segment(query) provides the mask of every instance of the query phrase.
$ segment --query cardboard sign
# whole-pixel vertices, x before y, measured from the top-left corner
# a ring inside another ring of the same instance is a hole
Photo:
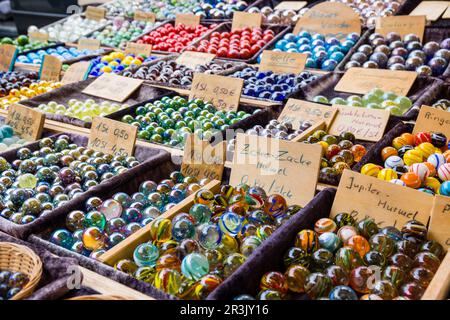
[[[413,130],[413,134],[424,131],[429,132],[440,132],[444,134],[448,137],[450,137],[450,112],[423,105],[421,108]]]
[[[230,185],[237,185],[241,183],[245,183],[251,186],[260,186],[269,194],[279,194],[283,196],[289,205],[297,204],[303,206],[307,204],[314,196],[319,174],[321,153],[322,151],[321,146],[317,144],[307,144],[238,133],[236,140],[236,145],[233,162],[231,168]]]
[[[98,151],[116,156],[117,155],[131,156],[133,154],[137,133],[137,127],[107,118],[101,117],[95,117],[92,122],[92,126],[90,132],[88,147]]]
[[[151,12],[145,12],[140,10],[136,10],[134,14],[134,20],[147,22],[154,23],[156,22],[156,17],[155,13]]]
[[[301,9],[307,5],[307,1],[283,1],[276,5],[275,8],[277,10],[292,10],[297,11]]]
[[[88,6],[85,12],[85,16],[87,19],[99,21],[103,19],[105,19],[106,13],[106,8],[100,7],[98,7]]]
[[[89,61],[82,61],[77,63],[73,64],[66,70],[62,79],[62,83],[64,84],[68,84],[84,80],[86,80],[89,74],[91,67],[91,62]]]
[[[176,14],[175,25],[182,24],[186,26],[190,26],[195,27],[199,25],[200,25],[200,21],[201,17],[197,15],[191,14]]]
[[[307,121],[313,124],[318,122],[325,121],[328,128],[333,121],[338,111],[336,108],[332,108],[329,106],[311,102],[302,100],[292,99],[291,97],[287,102],[280,115],[278,118],[278,121],[283,122],[288,122],[292,123],[293,129],[298,130],[303,121]]]
[[[130,78],[108,73],[104,73],[83,90],[82,92],[86,94],[102,98],[119,102],[122,102],[129,98],[129,96],[141,86],[144,81],[142,80]]]
[[[344,75],[335,87],[334,90],[343,92],[361,94],[365,94],[375,88],[381,89],[384,91],[390,91],[395,93],[398,95],[406,96],[417,77],[417,73],[410,71],[398,71],[379,69],[357,68],[351,68],[346,71]]]
[[[429,229],[429,235],[430,239],[437,241],[447,249],[450,249],[450,197],[438,195],[435,195],[433,207],[431,213]]]
[[[224,168],[226,157],[226,141],[213,146],[207,141],[201,140],[193,134],[186,139],[183,160],[181,167],[181,173],[186,176],[191,176],[200,180],[205,178],[209,180],[221,180]]]
[[[192,69],[199,65],[205,65],[212,61],[214,59],[216,55],[214,54],[199,52],[188,51],[181,53],[181,54],[176,60],[176,64],[183,65]]]
[[[41,66],[39,74],[41,80],[54,81],[59,81],[62,67],[62,61],[58,58],[54,56],[49,55],[45,55],[44,58],[43,62]]]
[[[290,73],[297,74],[304,70],[306,62],[308,55],[303,53],[280,52],[268,50],[264,50],[262,55],[261,60],[259,67],[259,71],[271,71],[275,73]]]
[[[152,50],[152,45],[136,43],[132,42],[128,42],[126,46],[125,52],[129,54],[140,55],[144,55],[148,58],[151,54]]]
[[[242,79],[228,77],[209,74],[195,73],[194,75],[189,99],[199,99],[211,102],[217,109],[229,111],[232,110],[237,110],[239,105],[244,80]]]
[[[378,142],[383,136],[390,114],[388,110],[371,109],[354,107],[337,105],[333,105],[333,108],[337,108],[339,112],[329,129],[329,134],[334,135],[338,135],[343,132],[352,132],[358,140]]]
[[[261,26],[262,22],[262,15],[259,13],[252,13],[235,11],[233,14],[232,27],[232,31],[245,28],[248,27],[253,28],[257,28]]]
[[[408,34],[415,34],[419,36],[422,41],[426,22],[426,16],[422,15],[420,16],[395,16],[381,17],[377,18],[376,23],[376,27],[375,32],[382,34],[384,36],[391,32],[395,32],[399,34],[403,37]]]
[[[16,57],[18,53],[16,46],[9,44],[4,44],[0,45],[0,72],[4,72],[11,71],[13,70]]]
[[[435,21],[439,19],[439,18],[450,5],[450,1],[423,1],[408,15],[414,16],[421,15],[425,15],[428,21]]]
[[[96,39],[93,39],[81,38],[78,43],[78,50],[90,50],[94,51],[99,49],[101,44],[100,40]]]
[[[48,42],[49,38],[49,37],[48,33],[44,32],[29,32],[28,35],[30,42],[40,42],[44,43]]]
[[[359,15],[355,11],[345,4],[336,2],[323,2],[311,8],[300,18],[295,26],[293,33],[297,34],[301,31],[307,31],[313,33],[318,33],[323,34],[326,38],[331,37],[335,37],[340,40],[344,40],[348,34],[353,33],[361,34],[361,23]]]
[[[345,170],[340,181],[330,215],[331,218],[335,217],[338,213],[345,212],[349,213],[358,221],[368,218],[373,218],[380,227],[392,226],[400,228],[407,222],[411,220],[417,220],[427,225],[433,204],[433,196],[429,194],[410,188],[405,187],[349,170]]]
[[[18,104],[14,104],[9,107],[7,116],[6,123],[11,126],[18,135],[22,138],[31,141],[35,141],[41,137],[43,128],[45,121],[45,117],[44,113],[28,107]]]

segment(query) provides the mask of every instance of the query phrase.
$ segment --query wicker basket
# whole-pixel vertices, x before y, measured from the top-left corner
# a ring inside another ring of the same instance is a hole
[[[42,271],[42,263],[39,257],[28,247],[8,242],[0,242],[0,270],[6,270],[10,271],[21,272],[27,275],[29,279],[29,281],[19,293],[14,296],[11,300],[18,300],[23,299],[31,295],[41,279]]]
[[[103,295],[100,294],[96,295],[89,295],[74,297],[66,300],[131,300],[130,298],[122,296],[114,295]]]

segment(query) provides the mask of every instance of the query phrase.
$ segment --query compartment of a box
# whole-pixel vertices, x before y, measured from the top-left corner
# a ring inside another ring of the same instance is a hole
[[[275,11],[276,6],[283,2],[299,2],[295,0],[258,0],[251,5],[246,11],[253,13],[261,13],[263,16],[263,23],[272,24],[295,25],[298,20],[302,15],[301,13],[312,7],[321,1],[308,0],[306,4],[302,9],[298,10],[292,10],[297,14],[288,18],[283,18],[281,15],[282,12],[289,10],[287,9],[279,10],[280,13],[269,19],[267,18],[272,15]],[[262,8],[269,8],[273,10],[272,12],[265,11],[261,12]]]
[[[424,40],[421,42],[424,44],[433,41],[439,43],[445,39],[450,37],[450,28],[446,28],[426,27],[424,33]],[[336,69],[336,71],[346,71],[345,67],[348,62],[351,61],[351,58],[354,53],[358,52],[359,47],[363,45],[369,45],[370,41],[369,40],[370,35],[374,33],[376,29],[371,28],[365,36],[361,38],[357,45],[351,49],[344,59],[339,64]],[[443,74],[438,76],[440,78],[445,78],[450,76],[450,64],[449,62]]]
[[[108,101],[115,104],[116,102],[109,100],[92,96],[82,93],[85,88],[95,80],[95,78],[91,78],[86,80],[66,85],[49,93],[43,94],[28,100],[22,101],[22,104],[29,107],[36,108],[42,104],[46,104],[52,101],[67,106],[69,100],[74,99],[84,101],[87,99],[92,99],[98,103]],[[163,96],[167,94],[167,90],[160,89],[145,85],[143,85],[131,94],[129,98],[122,103],[118,104],[127,104],[130,106],[135,106],[140,105],[149,101]],[[91,128],[91,122],[87,122],[77,118],[69,116],[50,113],[46,113],[46,118],[60,122],[86,128]],[[124,114],[125,109],[123,109],[113,113],[119,117]],[[112,116],[111,113],[108,117]]]
[[[409,110],[404,114],[405,118],[410,119],[417,119],[418,113],[420,112],[420,108],[424,105],[429,106],[434,106],[432,105],[441,99],[445,99],[450,100],[450,84],[442,81],[435,81],[424,94],[420,95]]]
[[[0,230],[16,237],[24,239],[37,228],[41,227],[49,217],[57,216],[66,213],[72,202],[82,201],[87,199],[93,190],[97,187],[103,186],[107,189],[116,185],[120,185],[135,178],[138,173],[147,170],[152,167],[155,161],[160,161],[170,156],[167,152],[157,149],[146,147],[136,146],[134,156],[139,163],[138,165],[128,169],[126,172],[116,175],[109,179],[103,181],[97,185],[84,192],[80,195],[54,209],[49,213],[45,215],[37,217],[34,221],[26,224],[17,224],[0,216]],[[88,137],[70,133],[67,133],[72,142],[78,146],[86,147],[88,143]],[[0,156],[10,163],[17,159],[17,152],[19,148],[0,153]],[[39,140],[26,146],[29,150],[34,151],[39,150]],[[49,135],[53,140],[64,134]]]
[[[250,295],[256,298],[260,290],[260,282],[264,274],[273,271],[285,274],[286,269],[285,262],[285,255],[288,250],[293,247],[298,233],[304,229],[314,230],[316,221],[322,218],[328,218],[332,207],[336,192],[335,189],[328,188],[322,191],[305,207],[296,215],[299,217],[290,223],[285,224],[276,231],[268,241],[264,242],[244,264],[231,276],[222,283],[208,298],[211,300],[232,300],[238,296],[243,295]],[[310,297],[300,288],[299,292],[287,291],[286,298],[292,300],[310,300]],[[324,287],[317,291],[311,290],[318,293],[318,298],[323,297],[328,297],[328,292],[333,286],[330,282],[328,290],[324,282]],[[447,269],[448,274],[448,266],[444,264],[448,259],[449,253],[446,258],[442,257],[437,257],[443,260],[435,275],[441,274],[441,269]],[[448,288],[450,279],[446,278],[439,286]],[[322,272],[320,271],[314,271],[313,267],[310,272]],[[309,270],[312,265],[305,267]],[[401,280],[400,284],[407,283]],[[300,281],[297,285],[303,286]],[[357,295],[362,296],[362,292]],[[353,286],[352,281],[349,285]],[[424,296],[426,298],[426,290]]]

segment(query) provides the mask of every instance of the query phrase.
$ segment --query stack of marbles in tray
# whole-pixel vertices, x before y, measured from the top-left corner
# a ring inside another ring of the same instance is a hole
[[[198,190],[209,181],[204,180],[198,181],[192,177],[183,176],[180,172],[175,171],[170,174],[168,179],[163,180],[159,183],[149,180],[141,183],[137,192],[130,194],[123,192],[118,192],[108,199],[101,199],[97,197],[92,197],[87,200],[83,210],[74,210],[67,215],[65,228],[56,230],[51,233],[49,240],[53,243],[67,249],[95,259],[144,226],[148,224],[181,201]]]
[[[440,194],[446,196],[450,196],[450,159],[449,140],[444,134],[437,132],[419,132],[414,135],[407,132],[393,139],[392,146],[388,146],[382,149],[380,156],[384,162],[382,166],[371,163],[364,165],[361,169],[361,173],[404,186],[411,187],[430,194]]]
[[[302,208],[295,205],[288,206],[285,199],[277,194],[269,195],[261,188],[242,184],[235,187],[223,185],[217,194],[205,189],[197,191],[193,205],[185,211],[179,213],[172,219],[156,219],[150,226],[151,241],[140,244],[135,248],[133,257],[117,261],[115,265],[116,269],[129,274],[165,292],[183,299],[204,299],[219,285],[236,271],[257,248],[264,241],[280,226]]]
[[[27,51],[39,49],[55,44],[54,42],[47,42],[33,41],[31,42],[27,35],[21,35],[14,39],[7,37],[1,38],[0,40],[0,44],[11,44],[16,46],[19,52],[20,53],[27,52]]]
[[[61,135],[55,138],[44,138],[39,141],[39,149],[33,151],[25,146],[16,151],[17,159],[11,162],[0,156],[0,188],[1,194],[0,202],[1,206],[0,217],[17,224],[27,224],[55,209],[63,205],[68,201],[106,180],[118,175],[139,164],[135,157],[116,156],[108,155],[74,144],[68,135]]]
[[[45,81],[41,80],[28,84],[28,82],[22,82],[23,85],[13,86],[16,88],[5,90],[6,93],[9,90],[8,94],[0,99],[0,108],[4,109],[8,109],[11,104],[17,103],[23,100],[27,100],[39,95],[49,92],[62,86],[62,82]],[[4,92],[1,88],[0,92]]]
[[[115,51],[101,57],[97,57],[91,60],[91,67],[89,75],[91,77],[96,77],[100,76],[105,73],[112,73],[119,74],[128,69],[134,67],[138,67],[145,63],[152,61],[157,58],[153,56],[148,57],[144,55],[126,54],[120,51]]]
[[[267,272],[261,279],[257,298],[263,300],[290,299],[305,293],[310,299],[331,300],[413,300],[420,299],[438,269],[445,251],[437,241],[427,240],[427,228],[422,223],[413,220],[406,223],[400,230],[394,227],[379,228],[372,219],[357,221],[348,213],[339,213],[334,219],[322,218],[315,223],[314,230],[304,229],[297,234],[293,246],[285,253],[283,262],[285,269]],[[252,295],[244,294],[234,298],[238,300],[256,299]]]
[[[41,65],[46,55],[51,55],[56,57],[64,62],[71,60],[80,58],[92,55],[98,55],[103,53],[104,51],[103,49],[93,50],[79,50],[75,47],[57,46],[59,47],[52,48],[42,49],[38,51],[20,55],[18,56],[16,61],[20,63],[27,64],[32,64]]]
[[[250,13],[260,13],[263,18],[263,22],[269,24],[282,24],[291,25],[296,24],[300,17],[308,11],[308,8],[303,8],[298,10],[288,9],[281,9],[273,8],[270,6],[265,6],[261,8],[254,6],[247,11]]]
[[[326,104],[348,105],[346,106],[376,109],[389,110],[391,115],[400,116],[404,114],[412,105],[412,101],[407,97],[398,95],[392,92],[386,92],[380,89],[376,88],[363,96],[351,95],[346,98],[336,97],[329,100],[327,97],[319,95],[314,97],[312,101]]]
[[[0,300],[8,300],[12,298],[22,290],[26,286],[29,281],[28,276],[21,272],[16,272],[8,270],[0,270]]]
[[[21,139],[18,135],[16,135],[12,127],[8,125],[4,124],[0,124],[0,152],[3,152],[8,150],[11,149],[17,148],[27,143],[29,142],[25,139]]]
[[[438,76],[442,75],[448,66],[450,59],[450,38],[444,39],[439,43],[434,41],[427,42],[422,44],[419,37],[413,34],[406,35],[403,39],[399,34],[392,32],[383,37],[381,34],[375,33],[369,36],[369,44],[361,45],[356,52],[351,57],[349,62],[345,65],[345,69],[356,67],[383,69],[416,71],[419,75],[430,76]]]

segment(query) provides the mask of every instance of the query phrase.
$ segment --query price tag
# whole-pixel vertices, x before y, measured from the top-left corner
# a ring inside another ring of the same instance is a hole
[[[154,23],[156,22],[156,15],[152,12],[145,12],[140,10],[136,10],[134,14],[134,20],[147,22]]]
[[[301,9],[307,5],[307,2],[305,1],[283,1],[276,5],[275,8],[277,10],[292,10],[297,11]]]
[[[334,105],[333,108],[335,108],[339,111],[335,119],[329,129],[329,134],[334,135],[338,135],[344,132],[352,132],[358,140],[378,142],[383,136],[390,114],[389,110],[383,110],[362,108],[346,106]]]
[[[79,40],[78,45],[78,50],[89,50],[94,51],[99,49],[101,44],[100,40],[96,39],[91,39],[83,38]]]
[[[233,14],[232,27],[232,31],[245,28],[248,27],[253,28],[257,28],[261,27],[262,21],[262,15],[259,13],[252,13],[235,11]]]
[[[444,134],[448,137],[450,137],[450,112],[441,110],[427,106],[423,105],[420,109],[420,111],[413,130],[413,134],[417,134],[419,132],[439,132]]]
[[[349,68],[334,89],[337,91],[360,94],[365,94],[375,88],[381,89],[384,91],[391,91],[399,95],[406,96],[417,77],[417,73],[409,71],[398,71],[379,69],[355,68]]]
[[[67,71],[65,71],[62,81],[63,84],[68,84],[81,81],[86,80],[89,74],[91,67],[91,62],[87,61],[81,61],[70,66]]]
[[[29,32],[28,35],[30,42],[38,42],[47,43],[49,39],[49,37],[48,33],[44,32]]]
[[[131,156],[133,153],[135,145],[137,133],[137,127],[107,118],[101,117],[95,117],[92,122],[92,126],[90,131],[90,135],[88,144],[89,148],[102,152],[116,156],[117,155]]]
[[[408,34],[413,34],[418,35],[422,40],[426,23],[426,18],[423,14],[422,16],[395,16],[381,17],[377,18],[376,23],[376,27],[375,32],[383,35],[384,36],[391,32],[395,32],[401,35],[402,37]]]
[[[14,67],[15,60],[18,53],[16,46],[9,44],[4,44],[0,45],[0,71],[3,72],[12,71]]]
[[[49,55],[45,55],[44,58],[43,62],[41,66],[39,74],[41,80],[54,81],[59,81],[62,67],[62,61],[58,58],[54,56]]]
[[[450,197],[438,195],[436,195],[434,199],[433,209],[432,207],[429,229],[429,238],[438,242],[446,248],[450,250]]]
[[[239,105],[241,93],[243,85],[243,79],[234,78],[209,74],[195,73],[193,79],[193,81],[190,93],[190,99],[199,99],[211,102],[217,109],[229,111],[232,110],[237,110]]]
[[[325,121],[328,128],[333,121],[338,111],[336,108],[332,108],[329,106],[324,105],[307,101],[294,99],[292,98],[288,100],[279,117],[278,116],[278,121],[283,122],[288,122],[292,123],[293,129],[298,130],[303,121],[307,121],[313,124],[318,122]]]
[[[417,220],[427,225],[433,204],[433,196],[429,194],[411,188],[405,187],[349,170],[345,170],[340,181],[330,215],[331,219],[339,213],[344,212],[350,213],[353,217],[359,221],[368,218],[374,219],[380,227],[392,226],[400,228],[407,222],[411,220]]]
[[[200,180],[205,178],[211,180],[221,180],[224,168],[224,164],[226,159],[226,142],[219,143],[215,146],[213,146],[207,141],[200,140],[198,137],[193,134],[187,137],[184,149],[184,153],[181,171],[185,176],[192,176]]]
[[[271,71],[275,73],[290,73],[297,74],[304,70],[307,58],[307,54],[300,53],[280,52],[268,50],[264,50],[262,55],[261,60],[259,67],[259,71]]]
[[[87,19],[99,21],[103,19],[105,19],[106,13],[106,8],[100,7],[88,6],[85,12],[85,15]]]
[[[200,25],[200,21],[201,17],[197,15],[191,14],[177,14],[176,17],[175,22],[175,26],[179,24],[182,24],[186,26],[190,26],[195,27],[199,25]]]
[[[298,21],[294,29],[294,34],[297,34],[301,31],[307,31],[313,33],[318,33],[323,34],[326,38],[330,37],[334,37],[340,40],[344,40],[348,34],[353,33],[361,34],[361,23],[359,15],[351,8],[343,3],[335,2],[323,2],[309,9]]]
[[[423,1],[408,15],[414,16],[421,15],[425,15],[428,21],[435,21],[439,19],[439,18],[450,5],[450,1]]]
[[[287,200],[288,204],[296,204],[304,206],[314,197],[319,174],[321,153],[321,146],[317,144],[307,144],[238,133],[236,140],[236,144],[233,163],[231,169],[230,185],[237,185],[243,183],[253,186],[260,186],[269,194],[280,194]],[[301,177],[301,183],[299,183],[298,177]]]
[[[31,141],[35,141],[41,137],[44,124],[45,120],[45,115],[38,111],[20,104],[12,104],[9,109],[7,116],[6,123],[11,126],[18,135],[22,138]]]
[[[176,64],[183,65],[192,69],[199,65],[205,65],[212,61],[215,57],[215,54],[206,53],[200,52],[187,51],[182,53],[181,54],[176,60]]]
[[[136,79],[130,78],[108,73],[104,73],[83,90],[82,92],[86,94],[102,98],[119,102],[122,102],[129,98],[131,94],[135,91],[141,86],[144,81]]]
[[[152,45],[136,43],[132,42],[128,42],[126,46],[125,52],[129,54],[140,55],[144,55],[148,58],[151,54],[152,50]]]

